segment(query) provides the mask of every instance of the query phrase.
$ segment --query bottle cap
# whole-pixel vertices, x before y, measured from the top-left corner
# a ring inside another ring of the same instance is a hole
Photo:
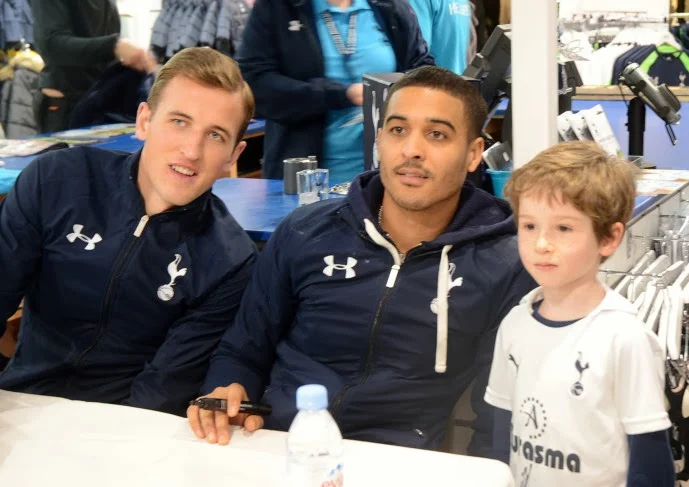
[[[327,389],[323,385],[315,384],[311,384],[309,385],[304,385],[298,388],[296,393],[297,399],[297,410],[317,410],[326,409],[328,405]]]

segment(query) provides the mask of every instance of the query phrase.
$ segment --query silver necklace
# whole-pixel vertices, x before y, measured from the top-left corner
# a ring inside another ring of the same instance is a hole
[[[382,203],[381,205],[378,212],[378,223],[384,234],[389,240],[392,240],[388,232],[386,232],[382,225],[383,207]],[[398,253],[402,262],[404,262],[406,254],[398,250]]]

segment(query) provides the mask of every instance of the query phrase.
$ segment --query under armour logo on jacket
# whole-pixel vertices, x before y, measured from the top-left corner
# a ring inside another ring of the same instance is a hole
[[[174,291],[173,287],[177,278],[186,275],[187,268],[179,269],[178,268],[182,258],[180,254],[175,254],[174,260],[168,265],[167,270],[171,278],[170,282],[159,287],[157,293],[158,297],[163,301],[170,301],[174,296]]]
[[[96,244],[102,241],[102,237],[97,233],[92,237],[90,238],[81,233],[84,227],[84,226],[76,223],[73,227],[73,233],[68,234],[66,237],[70,243],[74,243],[78,239],[87,244],[84,250],[91,250],[95,249]]]
[[[462,286],[463,282],[463,277],[459,277],[453,280],[453,275],[456,269],[456,265],[453,263],[449,263],[448,280],[448,296],[451,289]],[[430,308],[433,313],[437,315],[437,305],[438,299],[436,296],[431,302]]]
[[[293,32],[297,32],[300,31],[303,26],[303,24],[298,20],[291,20],[290,22],[289,20],[289,25],[288,30]]]
[[[335,264],[333,254],[328,256],[324,257],[324,262],[328,265],[322,272],[327,276],[332,277],[335,270],[345,271],[345,278],[348,279],[355,277],[356,273],[354,269],[358,261],[351,257],[347,257],[347,265],[341,264]]]

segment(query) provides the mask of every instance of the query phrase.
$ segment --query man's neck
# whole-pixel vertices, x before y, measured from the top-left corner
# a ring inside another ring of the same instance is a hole
[[[418,211],[406,210],[395,203],[386,192],[383,198],[380,223],[383,229],[390,237],[400,252],[404,254],[424,241],[432,241],[442,234],[454,217],[458,207],[458,199],[440,203],[426,210]]]
[[[333,5],[331,6],[337,7],[344,10],[350,7],[352,3],[352,0],[326,0],[328,4]]]
[[[146,215],[151,216],[166,211],[172,207],[161,198],[155,191],[151,182],[141,171],[141,165],[144,154],[142,153],[137,170],[136,184],[144,203],[145,211]]]

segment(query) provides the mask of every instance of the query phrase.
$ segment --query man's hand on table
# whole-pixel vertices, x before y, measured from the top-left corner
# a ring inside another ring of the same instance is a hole
[[[243,386],[235,382],[227,387],[218,387],[210,394],[204,397],[227,399],[227,412],[221,411],[204,410],[196,406],[188,406],[187,413],[189,423],[196,436],[200,439],[206,439],[208,443],[225,445],[229,443],[231,435],[230,425],[242,426],[251,433],[263,427],[264,421],[261,416],[238,413],[240,402],[250,400]]]

